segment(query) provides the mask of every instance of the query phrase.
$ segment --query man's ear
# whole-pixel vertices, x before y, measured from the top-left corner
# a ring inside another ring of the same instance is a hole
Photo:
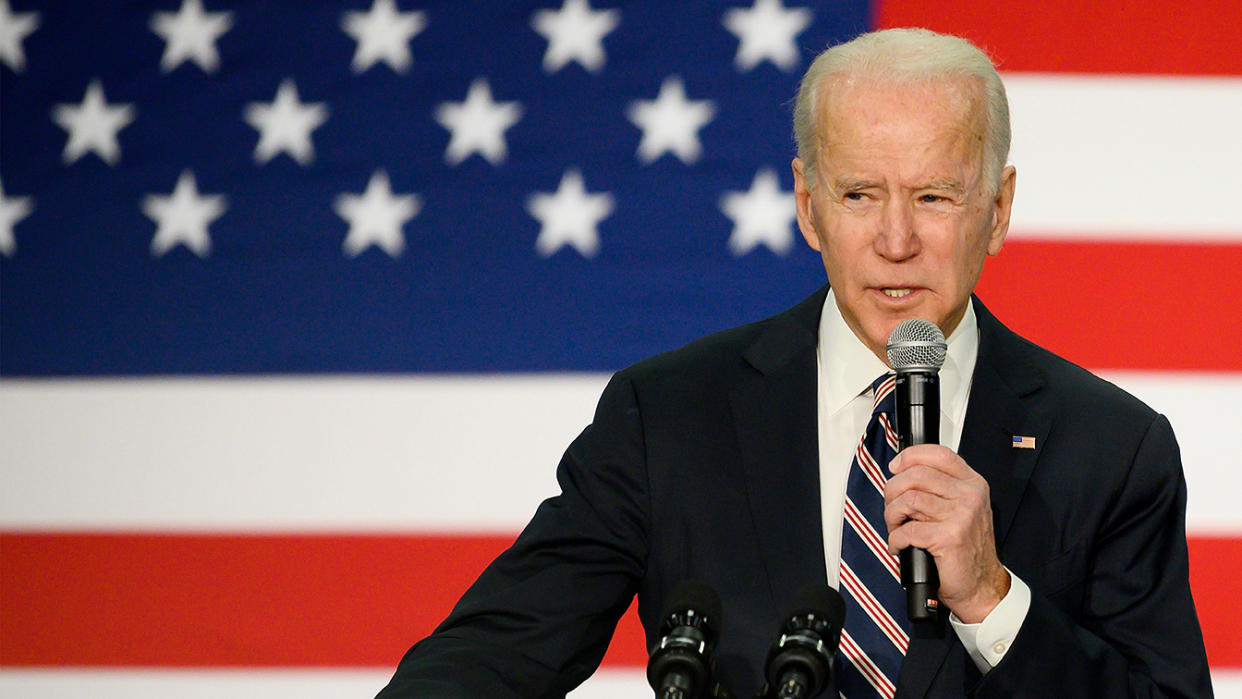
[[[993,203],[993,224],[989,233],[988,254],[994,256],[1000,252],[1009,227],[1016,182],[1016,170],[1014,166],[1006,166],[1002,172],[1000,185]]]
[[[805,171],[804,164],[798,157],[792,160],[792,167],[794,178],[794,188],[798,227],[808,245],[817,252],[822,252],[819,238],[816,232],[810,187]]]

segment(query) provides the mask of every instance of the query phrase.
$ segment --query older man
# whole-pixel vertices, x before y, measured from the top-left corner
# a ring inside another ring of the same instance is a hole
[[[782,610],[803,584],[823,580],[840,588],[849,608],[835,682],[823,696],[1210,696],[1207,663],[1188,585],[1184,522],[1185,489],[1175,440],[1165,419],[1114,387],[1012,334],[971,295],[986,258],[1002,249],[1015,189],[1015,170],[1005,166],[1010,131],[1003,87],[987,56],[963,40],[916,29],[872,33],[826,51],[808,68],[794,112],[799,157],[793,162],[799,225],[808,243],[823,256],[830,286],[777,317],[708,337],[620,372],[610,381],[591,424],[569,448],[557,473],[563,493],[545,502],[514,545],[491,565],[434,634],[411,648],[383,696],[559,696],[578,684],[597,667],[617,619],[636,592],[649,642],[657,638],[660,611],[672,586],[686,578],[704,579],[722,595],[725,623],[717,653],[717,679],[739,697],[755,691]],[[930,319],[948,336],[948,356],[942,372],[941,445],[906,448],[875,481],[875,522],[860,514],[852,491],[860,437],[878,415],[887,371],[884,347],[892,328],[908,317]],[[912,635],[902,612],[887,602],[900,593],[888,556],[909,545],[927,549],[939,567],[941,600],[950,612],[933,633]]]

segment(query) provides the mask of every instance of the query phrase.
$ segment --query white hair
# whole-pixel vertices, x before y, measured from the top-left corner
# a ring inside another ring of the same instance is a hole
[[[978,80],[982,86],[985,129],[983,144],[983,181],[989,183],[993,194],[999,186],[1001,174],[1008,157],[1011,137],[1008,103],[1003,84],[992,62],[984,52],[965,39],[920,28],[901,28],[884,30],[863,34],[848,42],[832,46],[815,58],[801,80],[794,108],[794,136],[808,186],[814,187],[820,126],[816,122],[821,89],[828,85],[831,77],[861,77],[884,81],[910,83],[939,79],[965,78]]]

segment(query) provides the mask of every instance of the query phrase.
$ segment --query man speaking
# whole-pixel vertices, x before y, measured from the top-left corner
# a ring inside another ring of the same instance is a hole
[[[489,566],[435,633],[412,647],[381,697],[559,697],[586,679],[599,664],[618,619],[636,593],[649,644],[657,640],[669,592],[684,579],[702,580],[719,593],[724,621],[715,653],[716,679],[737,697],[749,696],[761,685],[765,657],[788,602],[808,583],[825,582],[841,591],[848,610],[828,697],[1210,697],[1207,661],[1188,583],[1184,517],[1186,493],[1176,442],[1166,419],[1115,387],[1013,334],[972,295],[986,258],[1002,250],[1015,191],[1015,169],[1006,165],[1010,135],[1005,89],[987,56],[964,40],[923,30],[889,30],[863,35],[820,54],[803,77],[793,116],[798,156],[793,162],[798,222],[806,241],[822,255],[829,285],[784,313],[641,362],[616,374],[601,397],[593,422],[569,447],[557,471],[562,493],[544,502],[514,545]],[[889,461],[882,448],[893,418],[886,344],[895,326],[913,317],[933,322],[945,335],[948,347],[940,374],[939,443],[907,447]],[[895,554],[910,546],[928,551],[938,571],[940,613],[930,628],[910,629]]]

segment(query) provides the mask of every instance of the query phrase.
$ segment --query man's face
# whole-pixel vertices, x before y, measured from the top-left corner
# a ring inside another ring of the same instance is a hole
[[[982,177],[984,120],[980,87],[974,81],[941,79],[917,86],[831,77],[826,96],[818,106],[819,138],[814,186],[806,179],[801,160],[793,161],[799,227],[810,246],[821,253],[840,310],[849,327],[882,360],[891,330],[903,320],[917,317],[935,322],[948,336],[961,320],[986,258],[1000,251],[1007,230],[1015,180],[1014,168],[1006,167],[997,193]]]

